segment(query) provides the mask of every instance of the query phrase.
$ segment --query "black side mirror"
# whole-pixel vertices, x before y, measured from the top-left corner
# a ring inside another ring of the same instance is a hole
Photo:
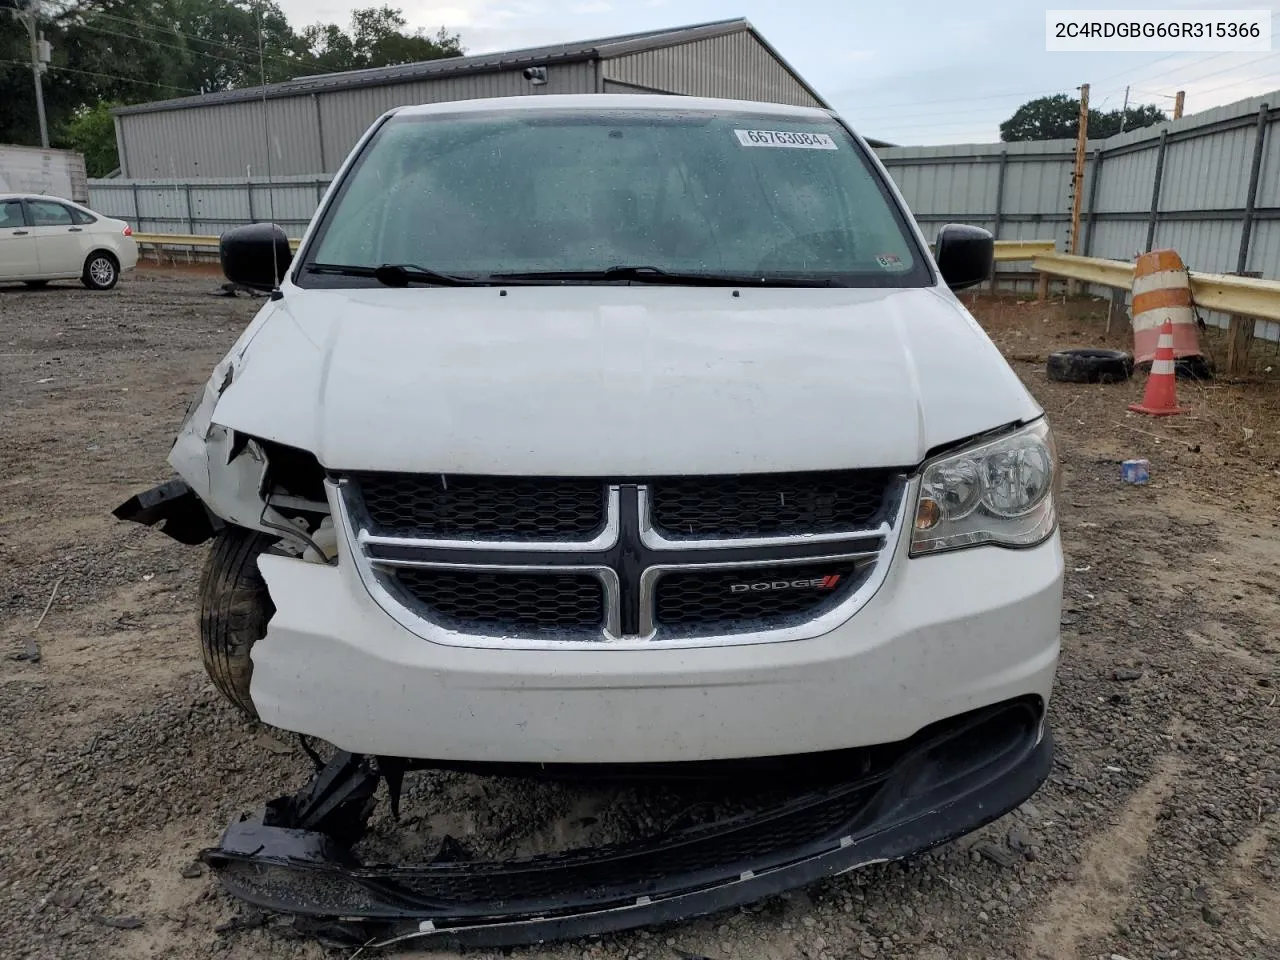
[[[289,268],[293,256],[287,236],[280,227],[272,223],[256,223],[230,229],[221,234],[219,246],[222,271],[230,282],[247,288],[269,292],[276,289]]]
[[[984,229],[964,224],[946,224],[939,230],[935,245],[935,260],[944,281],[951,290],[959,290],[979,284],[990,278],[994,263],[994,240],[992,234]]]

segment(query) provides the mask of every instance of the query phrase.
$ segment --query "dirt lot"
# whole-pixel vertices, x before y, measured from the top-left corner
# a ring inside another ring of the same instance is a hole
[[[1062,522],[1068,559],[1063,661],[1051,716],[1061,750],[1051,780],[1031,803],[976,836],[906,863],[876,867],[749,910],[633,934],[522,952],[556,958],[900,958],[907,960],[1280,957],[1280,507],[1280,387],[1271,382],[1182,388],[1194,415],[1160,422],[1125,413],[1140,384],[1080,387],[1047,383],[1040,360],[1054,346],[1099,344],[1100,305],[980,301],[974,309],[1052,416],[1067,472]],[[240,909],[192,859],[235,814],[300,784],[306,764],[289,742],[243,719],[216,697],[198,664],[194,589],[204,553],[109,516],[125,497],[167,476],[165,457],[187,402],[257,306],[247,299],[214,299],[215,279],[150,273],[128,278],[115,292],[93,295],[73,285],[0,291],[0,749],[0,957],[318,957],[334,955]],[[410,824],[441,825],[478,847],[493,836],[531,837],[571,829],[585,807],[564,788],[423,774],[406,804]],[[1120,484],[1119,459],[1148,456],[1153,482],[1143,489]],[[652,819],[648,801],[614,793],[603,806],[616,818]],[[32,638],[40,644],[40,663],[15,661]]]

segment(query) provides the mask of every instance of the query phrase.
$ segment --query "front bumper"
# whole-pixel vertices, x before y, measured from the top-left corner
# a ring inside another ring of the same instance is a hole
[[[1063,560],[1057,535],[1027,551],[985,547],[910,559],[904,537],[880,587],[855,616],[829,632],[809,639],[649,649],[601,644],[544,649],[486,648],[431,642],[396,622],[373,599],[346,554],[333,567],[265,554],[259,564],[277,611],[253,652],[252,699],[261,718],[271,725],[324,739],[352,753],[446,761],[557,764],[685,762],[798,754],[904,741],[931,723],[1026,694],[1049,700],[1058,656]]]
[[[607,932],[707,914],[843,873],[867,864],[906,857],[972,831],[1006,813],[1032,794],[1049,774],[1053,752],[1040,698],[1026,697],[937,723],[903,743],[884,746],[857,758],[857,772],[768,809],[623,847],[576,851],[501,862],[452,862],[410,867],[364,867],[333,834],[297,828],[288,797],[229,827],[218,848],[202,853],[232,894],[261,908],[293,914],[307,930],[341,942],[384,945],[409,941],[450,946],[510,946]]]

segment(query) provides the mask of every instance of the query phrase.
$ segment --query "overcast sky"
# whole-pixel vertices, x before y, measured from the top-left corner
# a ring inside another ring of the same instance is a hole
[[[1187,113],[1280,89],[1280,41],[1270,53],[1050,53],[1045,51],[1045,8],[1271,9],[1274,29],[1280,34],[1280,0],[1168,0],[1128,3],[1004,0],[976,4],[939,0],[580,0],[385,0],[403,9],[412,26],[460,33],[467,53],[480,53],[745,16],[818,91],[865,135],[907,145],[998,141],[998,125],[1021,103],[1038,95],[1074,91],[1082,81],[1091,83],[1091,104],[1107,110],[1120,107],[1128,83],[1132,101],[1154,103],[1171,112],[1174,92],[1185,89]],[[296,25],[320,19],[345,23],[351,10],[376,0],[281,0],[286,13]]]

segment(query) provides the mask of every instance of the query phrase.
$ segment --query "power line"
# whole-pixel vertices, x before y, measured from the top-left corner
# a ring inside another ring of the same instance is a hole
[[[215,40],[184,32],[166,25],[165,32],[190,40],[233,51],[243,56],[255,57],[255,51],[222,41]],[[95,18],[102,18],[138,27],[155,28],[155,25],[147,22],[98,11],[94,11],[89,15]],[[302,65],[297,61],[289,58],[270,55],[265,55],[265,60],[283,64],[297,68]],[[237,61],[249,65],[253,65],[246,61]],[[82,20],[77,26],[85,26]]]
[[[71,73],[103,79],[108,79],[130,84],[168,89],[189,93],[197,93],[198,91],[183,87],[149,81],[55,65],[50,64],[48,69],[52,71]],[[22,67],[30,70],[30,64],[20,61],[5,59],[0,59],[0,63]]]
[[[1197,96],[1202,96],[1243,83],[1252,83],[1273,78],[1280,78],[1280,73],[1272,73],[1254,77],[1240,78],[1239,80],[1231,81],[1206,90],[1196,91]]]
[[[1185,77],[1179,77],[1178,84],[1179,88],[1183,88],[1190,83],[1194,83],[1236,70],[1242,69],[1251,65],[1280,56],[1280,50],[1242,63],[1232,65],[1210,73],[1197,76]],[[1173,75],[1177,71],[1144,81],[1144,85],[1153,84],[1164,77]],[[1202,60],[1201,64],[1217,58],[1216,56]]]
[[[256,68],[257,65],[244,61],[221,57],[211,53],[159,42],[153,39],[132,34],[127,34],[108,30],[104,28],[82,24],[78,28],[103,35],[135,40],[160,48],[214,60],[219,62],[233,64],[248,68]]]

